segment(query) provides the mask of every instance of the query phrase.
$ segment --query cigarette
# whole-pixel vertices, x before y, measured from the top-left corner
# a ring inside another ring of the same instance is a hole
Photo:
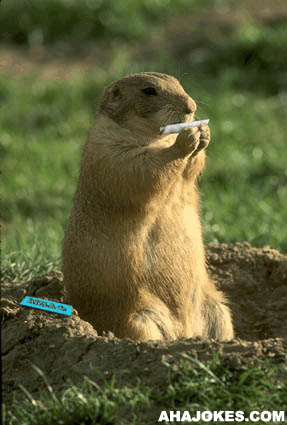
[[[207,124],[209,123],[209,119],[204,120],[194,121],[190,123],[180,123],[176,124],[168,125],[164,127],[160,127],[160,133],[161,135],[172,134],[180,133],[185,127],[196,127],[202,124]]]

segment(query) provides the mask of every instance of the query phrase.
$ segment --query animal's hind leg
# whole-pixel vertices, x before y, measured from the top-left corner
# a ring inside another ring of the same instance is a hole
[[[158,306],[153,305],[152,307],[144,307],[139,309],[131,314],[129,319],[125,327],[123,337],[128,337],[134,340],[168,340],[177,339],[174,330],[174,325],[171,320],[169,312],[165,306]]]
[[[158,326],[152,319],[147,311],[142,310],[134,313],[128,322],[125,330],[126,336],[133,340],[137,340],[141,341],[146,340],[164,340],[164,334]]]
[[[217,291],[215,292],[217,293],[207,296],[202,310],[204,318],[206,325],[206,337],[216,339],[221,341],[230,340],[234,337],[233,327],[232,323],[231,314],[229,309],[225,302],[224,296],[221,292]]]

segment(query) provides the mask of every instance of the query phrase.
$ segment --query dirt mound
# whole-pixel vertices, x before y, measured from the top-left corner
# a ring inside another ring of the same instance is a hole
[[[271,249],[256,249],[245,243],[230,245],[215,245],[211,244],[207,246],[207,258],[209,270],[220,288],[228,295],[233,314],[236,337],[233,341],[225,343],[188,339],[172,342],[134,342],[130,340],[119,340],[111,334],[100,337],[90,324],[80,319],[76,311],[71,318],[19,306],[19,302],[27,295],[58,301],[62,299],[62,274],[56,271],[27,283],[3,283],[2,288],[2,340],[4,395],[4,401],[9,402],[14,394],[18,397],[24,396],[18,385],[22,384],[36,397],[39,390],[44,387],[44,381],[31,364],[38,366],[45,374],[56,391],[64,390],[68,377],[76,384],[81,384],[84,375],[99,382],[101,378],[98,371],[104,376],[110,376],[115,372],[123,372],[123,380],[134,384],[139,376],[147,385],[160,387],[165,384],[170,368],[176,369],[184,353],[203,361],[210,361],[217,350],[223,361],[235,366],[252,362],[258,358],[270,357],[276,361],[285,361],[287,354],[287,256]]]

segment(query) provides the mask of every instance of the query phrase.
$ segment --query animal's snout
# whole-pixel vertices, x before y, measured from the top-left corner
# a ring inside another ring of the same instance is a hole
[[[193,109],[189,106],[186,106],[184,111],[186,114],[190,114],[193,113]]]
[[[192,99],[188,97],[188,98],[185,99],[184,111],[186,114],[190,114],[194,112],[195,112],[196,108],[196,104],[195,103]]]

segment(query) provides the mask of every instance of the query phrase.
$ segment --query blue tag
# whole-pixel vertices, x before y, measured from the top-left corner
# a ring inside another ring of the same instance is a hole
[[[20,305],[30,307],[47,311],[54,313],[70,316],[72,315],[72,306],[70,305],[64,304],[57,302],[46,300],[28,296],[26,296],[20,303]]]

